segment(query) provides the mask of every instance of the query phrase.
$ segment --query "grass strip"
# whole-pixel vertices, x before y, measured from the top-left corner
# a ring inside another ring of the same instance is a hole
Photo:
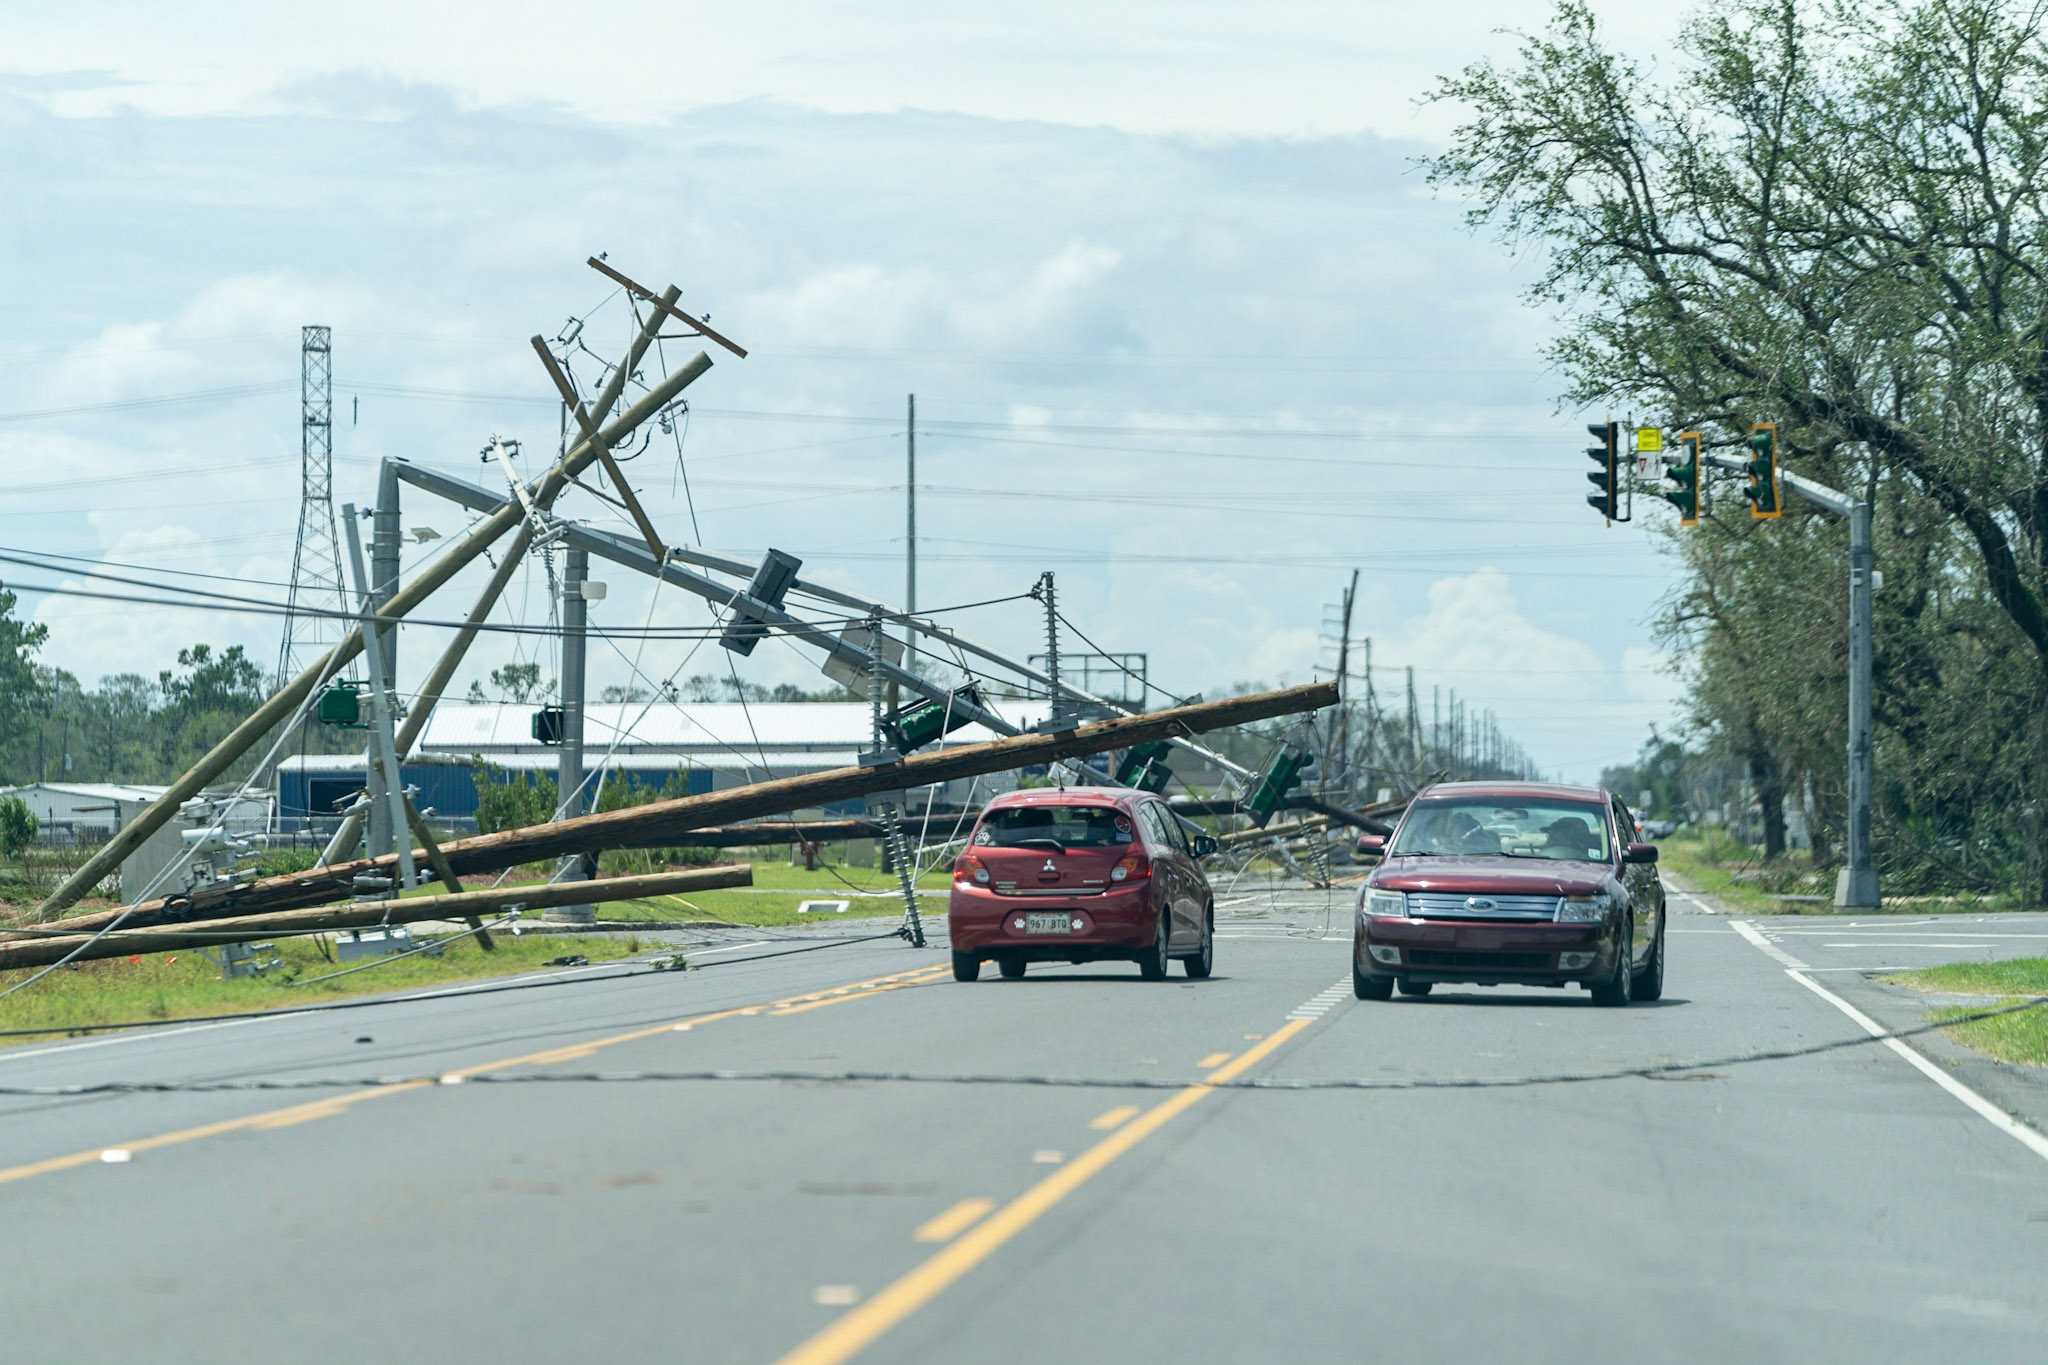
[[[2031,997],[2048,996],[2048,956],[1946,964],[1884,976],[1886,982],[1925,992],[1981,995],[1988,998],[1975,1004],[1945,1007],[1929,1012],[1930,1021],[1942,1022]],[[1957,1025],[1944,1031],[1954,1040],[2000,1060],[2048,1068],[2048,1007]]]

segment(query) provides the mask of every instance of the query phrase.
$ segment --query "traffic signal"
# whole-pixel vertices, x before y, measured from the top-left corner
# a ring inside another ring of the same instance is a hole
[[[898,753],[907,754],[973,722],[955,707],[939,700],[927,698],[884,718],[881,726]],[[957,690],[954,697],[978,709],[987,709],[987,704],[976,686],[971,683]]]
[[[1120,785],[1154,793],[1162,791],[1171,775],[1163,760],[1171,752],[1171,745],[1164,740],[1134,745],[1126,750],[1116,769],[1115,780]]]
[[[1284,745],[1274,755],[1253,784],[1251,793],[1244,803],[1254,825],[1263,829],[1290,789],[1300,782],[1302,772],[1314,762],[1313,754],[1306,749],[1291,745]]]
[[[1776,423],[1754,423],[1748,441],[1750,455],[1746,467],[1748,482],[1744,494],[1750,504],[1750,515],[1756,519],[1773,519],[1782,515],[1782,496]]]
[[[1602,444],[1587,449],[1586,454],[1600,467],[1586,476],[1598,491],[1586,497],[1588,504],[1610,521],[1619,520],[1620,473],[1619,424],[1613,421],[1598,424],[1587,424],[1587,430]]]
[[[1687,452],[1680,462],[1667,467],[1665,476],[1677,486],[1661,495],[1681,512],[1681,526],[1698,526],[1701,509],[1701,475],[1700,436],[1696,431],[1680,434],[1679,442]]]
[[[748,588],[746,596],[780,610],[791,584],[795,581],[801,559],[772,548],[767,551]],[[721,634],[720,643],[725,649],[744,656],[751,654],[756,644],[769,633],[767,624],[759,618],[739,609]]]

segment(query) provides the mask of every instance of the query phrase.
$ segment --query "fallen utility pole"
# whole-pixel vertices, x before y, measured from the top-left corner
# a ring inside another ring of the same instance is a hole
[[[1337,701],[1334,683],[1318,683],[1084,724],[1070,731],[1034,733],[912,756],[896,763],[841,768],[452,841],[441,849],[455,875],[488,872],[574,853],[660,845],[697,828],[805,809],[882,792],[904,790],[1123,748],[1181,733],[1195,733],[1317,710]],[[386,871],[396,860],[389,854],[278,876],[218,892],[158,900],[134,907],[125,924],[154,924],[175,917],[190,920],[259,913],[322,904],[343,893],[357,875]],[[48,926],[91,932],[113,921],[122,911],[103,911]]]
[[[89,934],[19,939],[0,944],[0,970],[49,965],[75,953],[74,961],[212,946],[272,936],[453,919],[475,922],[480,914],[494,914],[516,907],[543,908],[590,898],[593,883],[577,882],[370,902],[209,920],[204,930],[180,923],[132,930],[125,927],[94,941]],[[629,900],[682,892],[752,885],[752,867],[736,864],[605,880],[594,885],[606,900]]]
[[[116,868],[125,857],[177,814],[180,808],[276,725],[295,716],[317,683],[335,673],[364,648],[361,627],[351,630],[336,646],[276,692],[110,840],[37,907],[39,917],[73,903]],[[524,506],[514,499],[485,517],[447,552],[429,561],[418,576],[398,590],[379,609],[374,619],[378,626],[407,614],[525,517]],[[642,396],[602,433],[605,443],[616,446],[646,420],[663,409],[712,366],[708,355],[701,352]],[[525,490],[541,506],[551,500],[572,477],[596,460],[596,451],[587,439],[576,444],[562,460]]]
[[[400,761],[406,759],[475,639],[531,545],[536,527],[525,519],[459,628],[417,693],[394,743]],[[646,321],[631,344],[624,362],[615,367],[600,389],[591,410],[595,421],[602,424],[658,336],[664,315],[657,312]],[[359,807],[348,814],[319,861],[326,865],[352,853],[361,834],[365,813]],[[380,490],[388,481],[395,505],[399,473],[389,457],[380,464]],[[536,496],[535,505],[542,513],[551,510],[552,497]],[[671,303],[680,292],[672,284],[661,297]]]
[[[1263,829],[1244,830],[1218,836],[1219,845],[1226,848],[1289,839],[1327,829],[1330,822],[1328,817],[1318,816],[1313,818],[1284,825],[1271,826]]]
[[[755,567],[680,545],[668,547],[666,560],[658,560],[632,539],[574,524],[563,528],[564,538],[596,556],[679,586],[721,606],[788,628],[795,637],[843,658],[865,674],[875,663],[868,654],[827,633],[812,628],[785,611],[755,600],[743,590],[683,569],[685,563],[750,580]],[[1093,705],[1117,715],[1139,714],[982,646],[944,627],[799,577],[789,589],[877,617],[883,624],[896,624],[993,663],[1069,699]],[[400,461],[397,475],[410,484],[479,512],[495,512],[506,500],[494,491],[446,474]],[[1181,735],[1167,736],[1167,742],[1196,754],[1245,781],[1257,777],[1256,772]],[[880,660],[884,679],[945,703],[947,691],[914,673]],[[956,698],[953,711],[1001,734],[1015,734],[1015,727]]]

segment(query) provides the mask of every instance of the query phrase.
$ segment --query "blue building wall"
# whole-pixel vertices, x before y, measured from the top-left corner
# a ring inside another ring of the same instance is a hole
[[[334,803],[361,789],[368,780],[365,768],[308,772],[279,769],[275,778],[279,817],[287,827],[308,817],[330,817],[335,814]],[[430,808],[442,819],[474,819],[480,802],[471,766],[434,763],[401,763],[402,782],[419,790],[415,801],[423,809]],[[619,783],[659,789],[679,774],[675,768],[638,770],[614,764],[606,785]],[[713,773],[705,769],[685,769],[688,795],[712,790]],[[491,781],[510,781],[515,774],[504,768],[487,768]],[[552,772],[538,775],[554,778]]]

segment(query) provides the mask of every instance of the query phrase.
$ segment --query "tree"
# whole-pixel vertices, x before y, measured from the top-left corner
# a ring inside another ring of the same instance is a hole
[[[471,770],[478,797],[477,822],[480,834],[546,823],[554,818],[557,802],[557,784],[552,778],[523,771],[511,771],[481,763]]]
[[[551,680],[543,685],[540,680],[540,666],[538,662],[513,662],[492,670],[488,678],[495,696],[486,693],[481,684],[471,681],[466,699],[474,703],[501,700],[517,704],[545,701],[553,697],[557,685]]]
[[[1484,62],[1440,83],[1437,96],[1468,111],[1447,150],[1428,163],[1432,182],[1471,196],[1470,220],[1547,249],[1547,267],[1531,298],[1570,317],[1551,357],[1568,377],[1568,401],[1646,410],[1737,448],[1751,420],[1775,420],[1793,466],[1871,499],[1912,502],[1898,523],[1931,535],[1940,565],[1991,604],[2027,661],[2025,720],[2014,738],[2031,799],[2033,889],[2048,894],[2048,444],[2048,44],[2039,7],[2001,0],[1729,0],[1692,20],[1678,45],[1687,69],[1650,74],[1601,43],[1591,10],[1574,0],[1504,68]],[[1979,641],[2002,656],[2007,642]]]
[[[28,731],[44,711],[48,700],[46,683],[39,675],[33,658],[48,638],[47,625],[19,621],[14,614],[18,599],[13,593],[0,588],[0,755],[6,758],[0,776],[10,778],[26,775],[22,746],[8,741]]]
[[[33,840],[38,830],[38,821],[26,803],[16,795],[0,796],[0,854],[9,859],[19,859]]]

